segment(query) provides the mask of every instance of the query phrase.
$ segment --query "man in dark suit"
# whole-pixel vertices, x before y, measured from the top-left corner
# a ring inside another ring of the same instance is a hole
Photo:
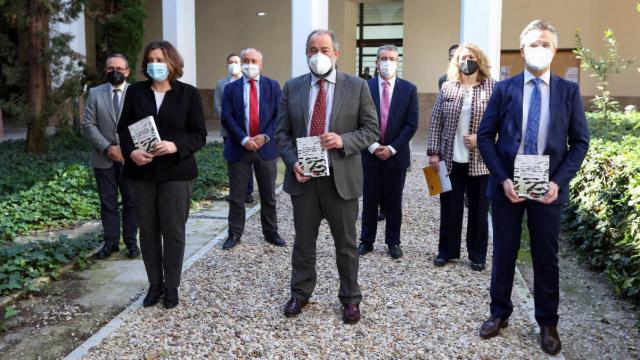
[[[104,245],[96,254],[96,258],[101,259],[107,258],[114,252],[118,251],[121,233],[120,228],[122,215],[122,229],[124,242],[128,250],[127,255],[131,258],[139,257],[140,251],[137,244],[137,235],[138,229],[131,192],[128,184],[123,175],[123,168],[124,160],[119,144],[119,138],[116,132],[117,126],[128,85],[126,78],[131,73],[126,58],[120,54],[111,54],[105,62],[105,73],[109,82],[95,87],[90,90],[83,115],[83,130],[85,137],[92,143],[91,163],[94,168],[98,192],[101,204],[101,218],[104,235]],[[122,196],[122,211],[119,210],[118,193]]]
[[[449,63],[451,60],[454,56],[459,46],[458,44],[454,44],[450,46],[448,53],[448,57]],[[445,74],[441,76],[438,80],[438,92],[442,87],[442,86],[447,80],[447,75],[445,72]]]
[[[242,77],[241,64],[240,56],[233,53],[226,57],[227,74],[223,79],[218,80],[216,88],[214,92],[214,111],[218,119],[222,120],[222,106],[224,89],[226,85]],[[245,202],[250,203],[254,203],[253,194],[253,171],[249,178]],[[228,140],[228,134],[221,122],[220,129],[220,134],[223,139],[223,144]],[[229,201],[229,196],[227,196],[225,200]]]
[[[521,227],[523,216],[526,210],[534,272],[535,315],[541,331],[541,349],[550,354],[557,354],[561,349],[561,342],[557,331],[559,295],[558,241],[560,229],[562,205],[568,200],[569,183],[579,169],[588,149],[589,134],[578,85],[550,73],[550,64],[557,48],[557,30],[550,24],[540,19],[530,23],[520,35],[521,53],[525,62],[525,72],[497,84],[483,117],[478,134],[478,147],[490,172],[487,194],[491,200],[493,228],[493,260],[491,284],[491,316],[481,327],[480,336],[486,339],[498,335],[501,328],[506,327],[513,308],[511,296],[516,258],[520,244]],[[549,155],[549,188],[547,194],[533,200],[518,197],[512,180],[516,155]]]
[[[228,163],[230,181],[229,216],[229,234],[222,248],[227,250],[236,246],[243,234],[245,223],[245,211],[246,185],[250,178],[252,166],[255,172],[259,190],[261,205],[261,218],[263,234],[266,241],[277,246],[286,246],[277,231],[275,186],[278,152],[275,142],[271,142],[275,130],[279,104],[282,94],[278,82],[260,74],[262,67],[262,53],[256,49],[249,48],[241,51],[241,55],[243,77],[225,86],[222,110],[222,124],[227,131],[229,138],[225,143],[224,156]]]
[[[327,30],[316,30],[307,37],[306,52],[311,72],[287,81],[284,87],[275,137],[287,168],[284,181],[284,190],[291,195],[296,236],[292,256],[291,297],[285,306],[284,313],[287,317],[297,316],[308,302],[316,283],[316,242],[320,223],[323,217],[327,219],[335,242],[337,263],[340,279],[339,298],[343,306],[343,322],[354,323],[360,319],[359,303],[362,297],[358,284],[358,258],[356,238],[356,220],[358,213],[358,199],[362,192],[363,177],[361,151],[380,137],[374,105],[368,87],[363,79],[339,72],[335,68],[336,61],[340,54],[339,45],[333,33]],[[306,177],[298,161],[296,138],[319,135],[322,147],[328,151],[330,175],[325,177]]]
[[[410,165],[410,153],[409,142],[417,129],[418,121],[418,108],[417,89],[415,85],[396,76],[399,60],[397,48],[393,45],[382,45],[377,52],[376,66],[379,75],[367,82],[378,113],[380,132],[380,138],[362,152],[364,175],[362,222],[359,252],[360,256],[372,252],[377,230],[378,203],[383,202],[386,219],[385,241],[388,247],[388,252],[395,260],[403,256],[400,246],[400,231],[402,219],[402,197],[407,169]]]

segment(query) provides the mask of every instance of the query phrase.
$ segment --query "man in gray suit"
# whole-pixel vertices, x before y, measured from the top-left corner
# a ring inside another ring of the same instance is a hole
[[[356,323],[360,318],[359,304],[362,297],[358,283],[358,257],[356,241],[356,221],[358,214],[358,198],[362,195],[363,181],[363,172],[360,152],[379,138],[379,129],[375,107],[366,82],[362,79],[335,70],[336,61],[340,54],[339,45],[333,33],[327,30],[316,30],[307,37],[306,52],[311,72],[287,81],[284,86],[275,139],[287,168],[284,181],[284,190],[291,195],[294,216],[295,238],[292,259],[291,297],[285,306],[284,313],[287,317],[297,316],[308,302],[316,284],[316,242],[319,226],[323,217],[327,219],[334,239],[340,283],[339,298],[343,306],[343,322]],[[323,147],[328,150],[330,175],[325,177],[306,177],[298,162],[296,139],[307,136],[319,136]]]
[[[220,122],[220,134],[223,138],[223,142],[227,142],[228,134],[221,121],[222,108],[224,89],[226,85],[241,78],[242,77],[241,66],[241,60],[239,55],[233,53],[227,56],[226,65],[227,63],[227,76],[219,80],[218,80],[214,95],[214,110]],[[253,175],[250,173],[245,202],[246,203],[254,203],[253,192]],[[229,201],[229,196],[227,196],[225,200]]]
[[[119,146],[119,141],[116,129],[128,85],[125,79],[130,72],[126,58],[120,54],[111,54],[105,62],[105,73],[109,82],[92,88],[87,99],[83,116],[83,129],[85,137],[90,141],[93,147],[91,154],[91,163],[94,168],[97,186],[101,204],[101,217],[104,234],[104,244],[95,257],[99,259],[105,259],[118,250],[120,238],[120,222],[118,198],[118,189],[122,198],[122,230],[124,237],[124,242],[128,250],[128,257],[133,258],[138,257],[140,253],[137,243],[137,224],[131,194],[127,183],[123,176],[123,169],[124,159]]]

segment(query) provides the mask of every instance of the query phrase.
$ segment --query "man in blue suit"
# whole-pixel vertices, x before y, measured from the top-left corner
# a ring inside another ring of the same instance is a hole
[[[569,183],[579,169],[588,149],[589,133],[578,85],[551,74],[550,65],[557,48],[558,36],[555,27],[543,20],[534,20],[520,34],[521,53],[525,62],[525,72],[497,84],[484,114],[478,133],[478,147],[490,172],[487,194],[491,200],[493,228],[493,263],[492,267],[490,317],[481,327],[480,336],[486,339],[498,335],[501,328],[506,327],[513,308],[511,296],[516,260],[519,247],[523,215],[526,210],[534,272],[535,315],[541,331],[541,348],[553,356],[561,351],[561,342],[557,332],[559,295],[558,241],[560,229],[562,205],[568,200]],[[515,157],[520,154],[529,155],[549,155],[549,186],[547,194],[533,200],[518,197],[512,181]]]
[[[228,237],[222,246],[226,251],[237,245],[243,233],[245,224],[245,210],[244,203],[246,192],[246,185],[251,176],[251,169],[253,165],[258,185],[261,204],[261,218],[263,234],[267,242],[277,246],[285,246],[285,243],[278,234],[277,229],[275,182],[277,171],[277,159],[279,155],[275,142],[271,141],[276,127],[276,122],[281,95],[281,90],[278,82],[260,75],[262,67],[262,53],[256,49],[248,48],[240,53],[243,77],[225,86],[222,109],[222,124],[228,133],[229,139],[225,142],[224,157],[228,162],[230,191],[228,220],[229,224]]]
[[[364,174],[362,225],[359,250],[361,256],[372,251],[376,236],[377,228],[378,204],[383,202],[386,219],[385,240],[388,247],[388,253],[396,260],[404,255],[400,247],[400,231],[402,219],[402,197],[407,169],[410,165],[410,151],[409,142],[417,129],[418,121],[418,108],[417,89],[415,85],[396,76],[396,72],[399,62],[398,51],[395,45],[382,45],[377,52],[376,65],[379,75],[369,80],[368,85],[377,110],[380,129],[380,139],[361,152]]]

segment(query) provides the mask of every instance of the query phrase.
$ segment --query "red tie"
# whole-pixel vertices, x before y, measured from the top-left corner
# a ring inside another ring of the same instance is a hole
[[[309,136],[318,136],[324,133],[325,131],[326,105],[326,100],[323,83],[324,83],[324,78],[317,81],[319,89],[314,106],[311,123],[310,132]]]
[[[258,103],[257,90],[255,82],[255,79],[250,79],[250,93],[249,116],[250,114],[249,124],[250,136],[253,137],[257,136],[259,133],[259,118]]]

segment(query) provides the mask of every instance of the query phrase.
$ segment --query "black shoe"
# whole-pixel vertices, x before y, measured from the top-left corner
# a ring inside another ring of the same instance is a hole
[[[139,250],[138,246],[135,245],[133,246],[128,248],[127,257],[130,258],[137,258],[140,254],[140,248]]]
[[[541,325],[540,328],[541,346],[542,350],[551,355],[557,355],[561,350],[561,342],[556,327],[554,326]]]
[[[474,262],[472,261],[470,266],[473,271],[481,271],[485,270],[485,265],[484,263],[480,263]]]
[[[388,252],[393,259],[398,259],[402,257],[403,256],[403,252],[399,245],[388,245]]]
[[[165,288],[165,295],[163,301],[163,305],[165,309],[170,309],[176,307],[179,303],[178,289],[176,288]]]
[[[434,259],[434,261],[433,262],[435,266],[440,267],[444,266],[448,261],[448,260],[443,257],[439,255]]]
[[[501,329],[508,327],[508,319],[503,319],[496,317],[492,316],[483,323],[479,332],[479,336],[483,339],[488,339],[499,335]]]
[[[358,248],[358,254],[361,256],[365,255],[373,251],[373,244],[364,242],[361,242]]]
[[[105,244],[96,254],[94,258],[102,260],[108,258],[112,253],[120,251],[117,245],[109,245]]]
[[[160,284],[158,285],[150,285],[147,294],[144,299],[143,302],[143,307],[149,307],[153,306],[158,303],[159,299],[161,298],[164,292],[163,289],[164,289],[164,285]]]
[[[254,202],[255,201],[253,195],[248,195],[245,199],[245,203],[250,204]]]
[[[275,233],[269,236],[265,236],[265,241],[271,244],[279,247],[283,247],[286,246],[286,242],[280,237],[278,233]]]
[[[223,250],[227,250],[231,249],[237,245],[240,241],[240,237],[236,237],[231,235],[229,235],[225,241],[222,247]]]
[[[381,221],[385,220],[385,216],[384,212],[379,212],[377,216],[377,221]]]

